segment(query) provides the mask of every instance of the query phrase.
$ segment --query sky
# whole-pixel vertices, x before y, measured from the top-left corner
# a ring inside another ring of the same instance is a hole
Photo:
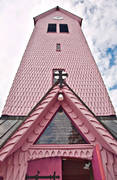
[[[0,3],[0,115],[1,115],[3,108],[14,78],[20,63],[22,57],[27,45],[29,39],[34,27],[33,21],[33,17],[34,17],[58,5],[59,6],[83,18],[82,29],[95,60],[97,64],[105,84],[113,105],[117,114],[117,0],[55,0],[25,0],[21,1],[17,0],[1,0]]]

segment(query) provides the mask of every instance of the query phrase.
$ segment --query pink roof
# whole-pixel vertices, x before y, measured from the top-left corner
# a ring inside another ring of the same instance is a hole
[[[59,11],[65,14],[79,22],[81,26],[82,21],[82,17],[81,19],[80,17],[73,14],[63,9],[58,6],[45,12],[35,17],[34,18],[34,24],[36,24],[36,22],[40,19],[45,17],[46,16],[47,16],[56,11]]]
[[[0,152],[0,161],[2,161],[11,154],[21,147],[23,151],[26,151],[29,147],[33,145],[33,144],[37,138],[43,131],[47,126],[56,112],[59,107],[61,106],[68,115],[73,122],[75,126],[86,138],[91,145],[95,145],[98,144],[111,152],[115,154],[117,154],[117,143],[116,141],[110,134],[99,122],[89,110],[84,105],[71,91],[68,87],[64,86],[62,90],[63,96],[64,96],[64,100],[60,102],[57,97],[58,97],[58,93],[62,91],[56,86],[50,91],[40,104],[37,105],[27,118],[12,136],[1,149]],[[75,145],[70,145],[73,146]]]
[[[36,24],[19,68],[10,91],[7,101],[2,114],[13,115],[19,116],[22,115],[27,115],[30,111],[44,95],[47,91],[52,85],[52,73],[53,69],[57,69],[61,68],[65,70],[68,74],[67,83],[74,91],[86,104],[97,116],[102,116],[115,115],[115,112],[108,95],[102,79],[95,62],[92,56],[83,34],[80,26],[80,22],[71,16],[68,16],[68,12],[57,11],[55,9],[46,16],[43,15],[40,19],[38,15],[36,18]],[[57,23],[57,33],[47,33],[48,23]],[[69,33],[59,33],[59,23],[68,24]],[[56,51],[56,43],[61,43],[61,52]],[[64,20],[56,20],[52,18],[55,16],[62,16]]]

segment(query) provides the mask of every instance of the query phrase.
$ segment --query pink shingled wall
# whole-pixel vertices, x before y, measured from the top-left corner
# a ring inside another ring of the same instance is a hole
[[[15,115],[27,115],[34,106],[44,95],[52,85],[52,70],[59,68],[65,69],[69,76],[67,80],[68,85],[72,88],[95,114],[99,116],[114,115],[115,113],[112,105],[109,98],[103,82],[93,58],[87,44],[82,32],[80,26],[76,20],[69,17],[59,11],[57,11],[43,18],[38,21],[35,27],[28,45],[23,57],[21,64],[19,68],[13,84],[5,106],[2,114]],[[48,23],[57,23],[57,33],[47,33],[47,29]],[[68,24],[69,33],[59,33],[59,24],[62,23]],[[56,43],[61,43],[61,51],[59,52],[56,51]],[[64,20],[56,20],[52,18],[55,16],[62,16]]]

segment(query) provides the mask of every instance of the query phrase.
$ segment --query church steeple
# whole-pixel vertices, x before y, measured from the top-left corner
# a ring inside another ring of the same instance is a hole
[[[102,79],[95,62],[92,56],[83,34],[81,28],[81,18],[70,13],[66,11],[59,7],[56,7],[34,18],[35,24],[34,30],[31,37],[26,50],[22,59],[21,64],[19,68],[11,89],[5,106],[2,115],[19,116],[26,116],[31,110],[51,87],[52,86],[53,70],[56,69],[58,70],[63,69],[69,74],[69,76],[66,81],[73,90],[85,103],[94,113],[97,116],[106,116],[115,115],[115,112],[108,95]],[[59,49],[61,50],[57,50],[57,44],[59,44]]]
[[[63,9],[58,6],[34,18],[34,29],[23,57],[6,102],[0,121],[0,179],[10,180],[11,179],[15,180],[36,179],[55,179],[72,180],[78,179],[89,180],[112,180],[117,179],[117,171],[116,167],[117,161],[117,142],[116,140],[117,134],[113,127],[113,122],[116,127],[116,117],[115,112],[96,64],[93,58],[81,29],[82,19]]]

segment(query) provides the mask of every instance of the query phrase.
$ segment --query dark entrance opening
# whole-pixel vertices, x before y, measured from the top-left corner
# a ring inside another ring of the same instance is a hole
[[[62,162],[62,180],[93,180],[93,176],[92,171],[91,162],[86,160],[79,159],[75,160],[77,159],[63,159]]]

